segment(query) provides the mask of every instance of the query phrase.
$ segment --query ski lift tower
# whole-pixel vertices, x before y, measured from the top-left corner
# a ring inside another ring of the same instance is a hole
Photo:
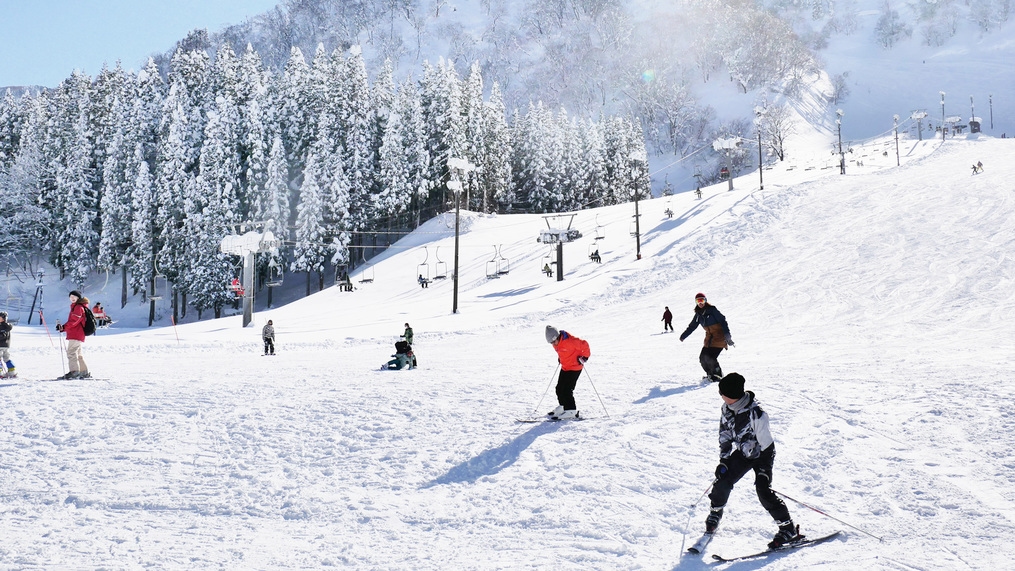
[[[269,229],[272,223],[268,222],[251,222],[239,224],[234,226],[236,233],[225,236],[221,241],[220,249],[222,253],[240,256],[243,260],[243,266],[241,286],[243,290],[243,317],[242,328],[250,325],[252,321],[254,294],[254,275],[255,255],[277,249],[280,244]],[[247,232],[246,228],[253,228]],[[258,232],[255,228],[262,228]]]
[[[547,230],[541,230],[537,238],[537,242],[556,246],[557,261],[555,262],[557,267],[557,281],[563,281],[564,270],[563,261],[563,245],[580,239],[582,235],[580,231],[571,227],[574,221],[575,213],[569,214],[560,214],[548,215],[542,216],[547,225]],[[562,223],[564,218],[568,218],[566,228]],[[550,221],[560,222],[555,226]]]

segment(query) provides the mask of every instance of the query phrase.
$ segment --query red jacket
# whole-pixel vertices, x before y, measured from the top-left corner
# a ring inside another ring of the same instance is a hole
[[[69,315],[66,322],[63,326],[64,331],[68,340],[75,340],[85,342],[84,324],[85,318],[85,312],[84,308],[88,305],[86,301],[80,300],[71,306]]]
[[[553,347],[557,353],[562,370],[569,371],[579,371],[583,368],[582,364],[578,361],[578,357],[583,357],[587,359],[590,355],[590,349],[587,342],[579,338],[573,336],[564,331],[559,331],[559,341]]]

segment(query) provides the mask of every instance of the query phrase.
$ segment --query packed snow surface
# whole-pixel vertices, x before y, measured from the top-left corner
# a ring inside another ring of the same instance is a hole
[[[564,247],[564,281],[541,274],[551,249],[535,239],[546,226],[543,216],[462,214],[457,314],[450,276],[421,289],[416,275],[450,274],[454,259],[453,214],[430,221],[353,277],[355,292],[330,288],[295,303],[255,314],[254,326],[242,329],[240,316],[143,330],[144,306],[115,310],[119,279],[101,280],[84,293],[122,319],[85,343],[93,380],[54,381],[66,368],[57,333],[22,321],[14,328],[12,353],[20,378],[0,381],[0,488],[4,529],[0,558],[2,568],[455,569],[1010,569],[1015,533],[1015,405],[1011,399],[1015,310],[1015,141],[985,137],[901,142],[898,168],[893,140],[857,150],[844,177],[823,156],[783,163],[765,172],[761,191],[757,171],[702,192],[639,201],[641,260],[635,254],[633,203],[577,213],[573,222],[585,237]],[[762,548],[777,528],[756,500],[750,475],[734,489],[721,529],[703,556],[682,553],[702,532],[717,453],[720,395],[700,378],[701,329],[679,342],[699,290],[727,316],[736,346],[719,357],[725,372],[741,372],[770,416],[778,450],[773,481],[805,534],[845,533],[829,543],[746,563],[715,565],[709,554],[738,555]],[[519,424],[514,419],[541,415],[554,407],[555,354],[543,338],[547,323],[590,341],[592,356],[575,392],[583,422]],[[414,328],[419,369],[381,372],[406,321]],[[45,311],[48,325],[66,317],[65,295],[50,286]],[[277,357],[261,357],[260,329],[270,317],[277,333]],[[676,334],[662,333],[663,306],[673,310]],[[602,264],[587,258],[598,248]],[[978,159],[986,170],[970,174]]]

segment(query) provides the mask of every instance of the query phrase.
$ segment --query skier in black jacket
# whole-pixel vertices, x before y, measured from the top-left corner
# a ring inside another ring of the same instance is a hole
[[[771,489],[771,484],[776,450],[769,426],[769,418],[756,399],[753,392],[744,390],[745,378],[737,373],[730,373],[719,382],[719,391],[724,403],[721,410],[719,437],[720,449],[720,461],[715,471],[715,481],[710,495],[711,509],[706,521],[706,533],[714,533],[722,517],[724,508],[735,484],[752,469],[755,474],[755,487],[760,502],[778,524],[779,529],[769,546],[774,548],[803,538],[790,516],[787,506]]]

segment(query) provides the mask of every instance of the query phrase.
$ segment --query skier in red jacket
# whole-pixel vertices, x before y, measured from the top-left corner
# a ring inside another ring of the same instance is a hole
[[[557,420],[579,419],[579,412],[576,408],[573,393],[584,364],[590,356],[590,349],[587,342],[564,331],[559,331],[548,324],[545,331],[547,342],[551,343],[558,356],[560,368],[556,390],[559,405],[548,415]]]
[[[80,291],[74,290],[69,293],[70,311],[66,323],[61,325],[58,321],[55,329],[65,333],[67,341],[67,352],[69,372],[61,378],[66,380],[91,377],[83,353],[83,347],[85,340],[84,326],[85,316],[85,309],[90,301],[81,295]]]

